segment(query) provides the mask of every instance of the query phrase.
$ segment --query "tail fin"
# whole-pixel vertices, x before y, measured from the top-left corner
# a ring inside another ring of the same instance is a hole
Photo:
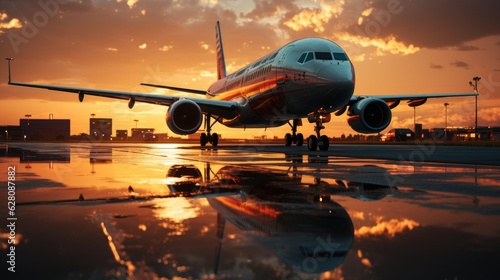
[[[218,80],[219,80],[227,76],[227,74],[224,55],[223,49],[222,38],[220,29],[220,25],[219,21],[217,21],[216,26],[216,44],[217,64],[217,76]]]

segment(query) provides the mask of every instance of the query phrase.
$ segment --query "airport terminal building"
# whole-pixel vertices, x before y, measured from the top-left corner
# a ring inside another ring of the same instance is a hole
[[[48,119],[20,119],[20,124],[21,138],[25,140],[53,141],[56,140],[70,140],[70,119],[54,119],[50,118]]]
[[[111,140],[112,130],[112,119],[110,118],[90,118],[89,123],[89,134],[92,140],[103,140],[107,141]]]

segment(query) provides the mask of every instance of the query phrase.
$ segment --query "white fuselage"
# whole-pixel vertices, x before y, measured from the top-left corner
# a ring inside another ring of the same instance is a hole
[[[305,118],[310,113],[322,109],[328,112],[332,112],[342,108],[348,103],[354,92],[355,82],[354,68],[344,51],[336,44],[328,40],[317,38],[308,38],[295,41],[290,43],[228,76],[214,83],[208,90],[208,97],[220,100],[231,100],[239,102],[242,106],[240,114],[232,119],[218,119],[221,123],[229,127],[267,127],[280,126],[293,119]]]

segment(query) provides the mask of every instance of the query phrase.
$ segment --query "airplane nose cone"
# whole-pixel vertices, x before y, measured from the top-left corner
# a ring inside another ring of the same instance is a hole
[[[336,61],[322,68],[317,73],[317,80],[318,86],[322,84],[329,88],[329,94],[332,98],[331,104],[332,108],[341,107],[345,105],[349,101],[352,96],[354,91],[355,81],[355,77],[353,69],[349,61]]]
[[[320,69],[317,73],[317,82],[321,84],[322,83],[328,84],[337,83],[349,83],[354,84],[354,73],[350,63],[347,61],[337,61],[333,63]]]

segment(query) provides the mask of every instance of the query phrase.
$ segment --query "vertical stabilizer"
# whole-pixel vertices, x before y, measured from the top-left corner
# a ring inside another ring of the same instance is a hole
[[[216,45],[217,65],[217,77],[219,81],[221,79],[227,76],[225,61],[223,49],[222,38],[220,29],[220,25],[219,21],[217,21],[216,26]]]

